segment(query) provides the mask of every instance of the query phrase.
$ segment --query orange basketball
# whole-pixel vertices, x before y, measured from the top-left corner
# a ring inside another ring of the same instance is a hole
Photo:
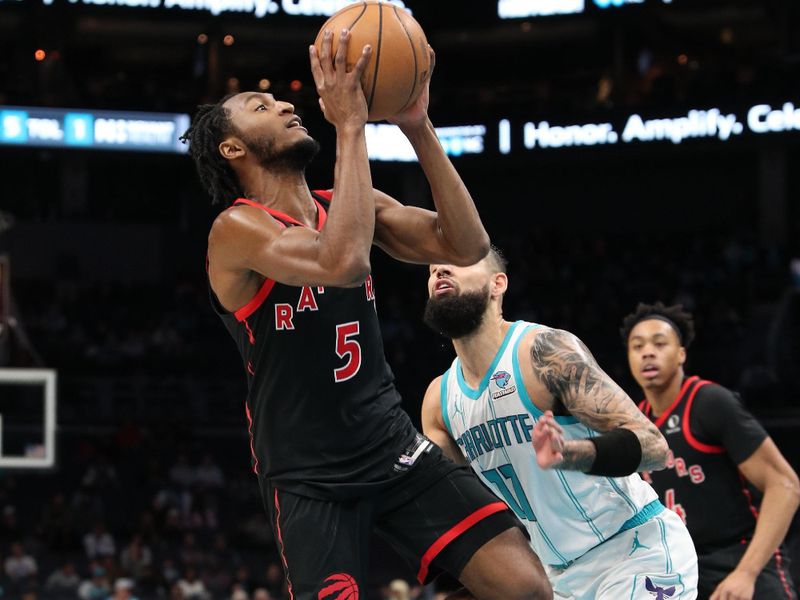
[[[371,44],[373,51],[361,80],[368,105],[370,121],[380,121],[394,116],[415,101],[422,90],[430,68],[430,57],[426,37],[421,27],[407,11],[390,3],[377,0],[368,0],[346,6],[329,18],[322,27],[315,40],[315,45],[319,53],[324,30],[331,29],[333,36],[332,51],[335,55],[342,29],[347,28],[351,33],[346,60],[348,71],[352,69],[361,54],[364,45]]]

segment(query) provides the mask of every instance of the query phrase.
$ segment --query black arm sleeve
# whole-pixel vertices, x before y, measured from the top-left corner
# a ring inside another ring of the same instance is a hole
[[[711,384],[699,388],[691,410],[690,421],[691,431],[700,442],[723,446],[736,465],[741,464],[752,455],[768,436],[761,424],[745,409],[737,395],[722,386]]]

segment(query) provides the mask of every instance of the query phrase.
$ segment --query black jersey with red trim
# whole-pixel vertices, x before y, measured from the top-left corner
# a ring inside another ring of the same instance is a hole
[[[212,303],[238,346],[247,373],[248,395],[245,408],[250,432],[253,470],[280,489],[311,497],[341,499],[363,495],[390,483],[408,467],[398,461],[417,433],[402,407],[391,370],[386,361],[376,311],[373,281],[370,275],[360,287],[338,288],[329,286],[297,287],[267,279],[251,302],[232,314],[224,310],[212,292]],[[266,210],[282,227],[303,226],[293,218],[249,200],[239,199],[234,205],[248,204]],[[324,226],[330,194],[326,192],[313,192],[318,212],[317,230]]]
[[[639,406],[664,435],[670,448],[667,465],[664,470],[642,474],[651,483],[666,506],[679,514],[686,524],[698,551],[703,552],[751,538],[756,524],[757,508],[756,490],[747,484],[737,466],[751,455],[768,436],[756,420],[743,408],[734,394],[725,388],[695,376],[684,380],[678,396],[663,414],[654,418],[649,402],[643,400]]]

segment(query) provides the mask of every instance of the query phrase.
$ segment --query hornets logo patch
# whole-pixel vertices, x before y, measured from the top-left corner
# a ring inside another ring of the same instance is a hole
[[[516,390],[516,385],[509,385],[512,376],[506,371],[501,370],[494,373],[490,378],[490,382],[493,382],[497,389],[491,393],[492,398],[496,400],[504,396],[514,393]]]

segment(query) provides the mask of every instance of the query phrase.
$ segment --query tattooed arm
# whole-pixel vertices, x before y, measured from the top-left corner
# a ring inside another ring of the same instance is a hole
[[[561,403],[571,415],[588,427],[605,434],[606,446],[631,435],[618,430],[627,430],[635,434],[641,447],[641,459],[638,466],[630,472],[659,470],[665,467],[668,448],[666,441],[660,432],[640,411],[629,397],[600,367],[589,350],[576,336],[563,330],[545,329],[537,332],[531,344],[531,364],[536,378],[549,392],[555,401]],[[560,428],[550,413],[540,419],[534,431],[534,442],[538,438],[537,459],[542,467],[590,472],[597,458],[598,439],[562,440]],[[611,442],[611,436],[615,436],[615,441]]]

